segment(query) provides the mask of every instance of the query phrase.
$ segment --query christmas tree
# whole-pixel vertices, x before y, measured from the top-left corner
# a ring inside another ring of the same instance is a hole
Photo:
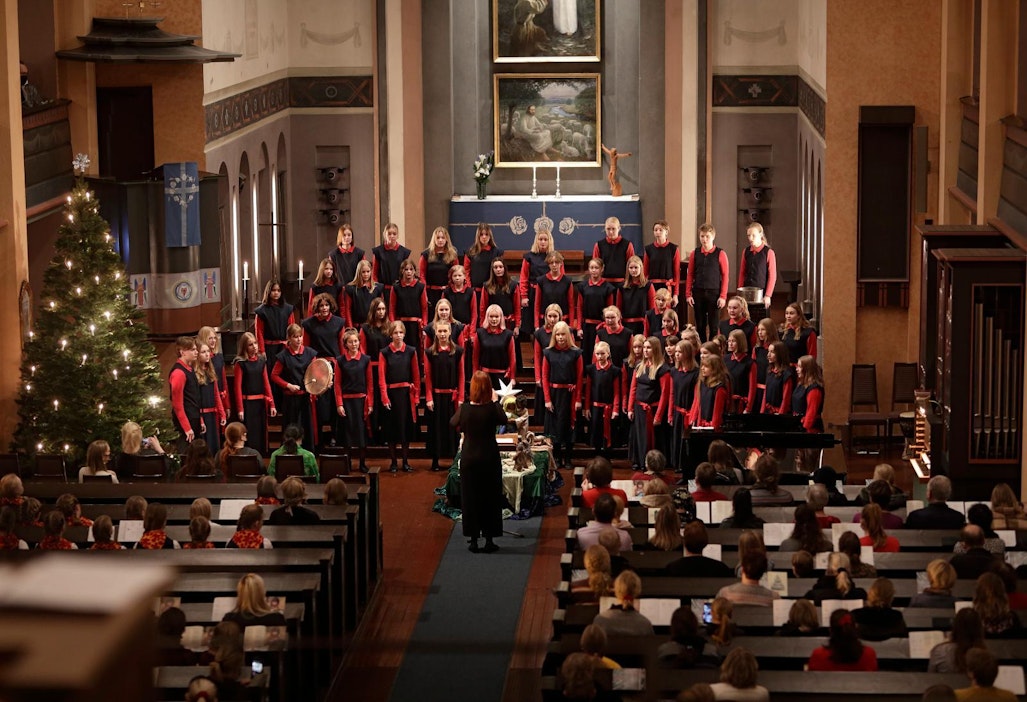
[[[90,160],[80,153],[73,163],[78,178],[65,207],[64,221],[59,228],[54,255],[45,273],[35,323],[25,343],[21,368],[20,419],[13,447],[34,457],[35,453],[63,454],[72,466],[82,464],[88,443],[98,439],[107,440],[113,448],[120,446],[120,428],[129,419],[142,425],[144,436],[171,431],[164,380],[141,311],[133,303],[121,256],[115,251],[108,223],[98,214],[98,203],[82,178]]]

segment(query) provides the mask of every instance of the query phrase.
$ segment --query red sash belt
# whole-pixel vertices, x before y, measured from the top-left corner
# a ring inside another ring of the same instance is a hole
[[[653,449],[655,447],[654,424],[651,420],[646,422],[647,438],[647,450]],[[652,404],[639,401],[636,401],[636,404],[640,406],[646,413],[648,415],[652,409]]]
[[[590,324],[597,325],[603,322],[603,320],[595,319],[586,319],[584,320],[586,324]]]
[[[633,318],[626,318],[622,320],[622,321],[626,323],[629,322],[644,322],[646,318],[642,317],[635,317]]]
[[[216,408],[202,408],[200,413],[211,413],[216,412]]]
[[[278,345],[285,344],[287,340],[279,340],[265,339],[264,341],[265,345]]]
[[[426,288],[430,290],[444,290],[449,286],[445,285],[434,285],[426,284]]]
[[[568,384],[550,383],[550,387],[552,388],[569,390],[574,388],[577,386],[574,384]]]
[[[449,389],[433,388],[433,394],[438,394],[453,395],[458,391],[455,389]]]
[[[412,382],[404,382],[400,383],[392,383],[387,385],[387,389],[408,388],[410,396],[410,406],[412,418],[415,423],[417,419],[416,414],[417,408],[414,399],[414,394],[416,390]]]
[[[765,390],[766,388],[766,384],[760,384],[758,383],[756,387],[759,389]]]
[[[241,397],[244,401],[255,400],[265,400],[265,395],[245,395]]]
[[[650,282],[654,284],[668,284],[673,281],[670,280],[672,279],[660,279],[650,278],[649,281]]]
[[[422,319],[419,317],[401,317],[400,316],[399,321],[408,322],[422,322]]]
[[[618,278],[613,278],[609,277],[605,279],[607,282],[614,283],[623,283],[626,279],[622,277]]]
[[[593,402],[593,406],[600,409],[603,416],[603,421],[604,435],[608,442],[612,440],[611,424],[612,403]]]
[[[480,370],[487,373],[505,374],[508,372],[509,368],[496,369],[494,368],[481,367]]]
[[[366,393],[360,394],[347,394],[345,393],[341,395],[341,399],[359,399],[368,397]]]

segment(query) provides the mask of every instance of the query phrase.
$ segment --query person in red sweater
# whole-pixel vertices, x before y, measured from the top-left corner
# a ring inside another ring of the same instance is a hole
[[[863,507],[861,515],[860,525],[865,535],[859,539],[862,546],[872,546],[874,552],[897,552],[901,549],[897,537],[887,535],[882,525],[882,511],[879,505],[872,503]]]
[[[623,490],[610,488],[613,476],[613,467],[608,459],[599,456],[592,459],[587,465],[585,471],[585,479],[582,485],[582,504],[587,507],[592,508],[600,495],[605,493],[615,497],[620,497],[626,505],[628,501],[627,495]]]
[[[838,609],[831,614],[829,643],[825,646],[818,647],[812,653],[807,664],[808,671],[863,671],[872,672],[878,669],[877,656],[873,648],[863,645],[858,636],[854,619],[848,610]]]
[[[729,500],[730,498],[724,494],[713,490],[713,487],[717,472],[715,467],[710,462],[703,462],[696,467],[695,478],[697,489],[691,492],[691,496],[695,502],[711,502],[721,500]]]

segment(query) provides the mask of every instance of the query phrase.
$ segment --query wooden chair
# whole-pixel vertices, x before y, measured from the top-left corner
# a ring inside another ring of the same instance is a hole
[[[35,471],[33,477],[34,480],[48,481],[67,482],[65,467],[64,456],[57,454],[37,454],[35,458]]]
[[[298,455],[279,454],[275,460],[275,476],[279,484],[290,477],[297,477],[302,479],[305,475],[305,470],[302,456]]]
[[[267,474],[259,458],[254,455],[249,455],[241,456],[238,455],[234,456],[229,456],[227,460],[228,479],[245,482],[255,482]]]
[[[879,409],[875,364],[852,364],[850,410],[848,421],[849,447],[851,451],[854,447],[854,441],[852,431],[854,427],[867,426],[874,427],[877,441],[877,453],[879,453],[884,439],[883,432],[886,428],[887,418]],[[860,408],[872,408],[872,411]]]
[[[905,362],[895,362],[893,366],[893,378],[891,404],[890,412],[886,415],[886,437],[890,440],[892,436],[894,427],[900,420],[900,415],[913,409],[915,405],[915,392],[920,386],[919,364],[915,362],[911,363]]]
[[[21,476],[21,468],[19,455],[15,453],[8,453],[4,454],[0,454],[0,477],[12,473]]]
[[[166,476],[167,470],[166,462],[164,456],[158,455],[151,455],[149,456],[135,456],[132,462],[132,468],[131,479],[135,482],[159,482],[164,480]]]
[[[349,475],[351,471],[351,463],[348,455],[344,454],[322,454],[318,456],[319,470],[321,481],[326,482],[334,478]]]

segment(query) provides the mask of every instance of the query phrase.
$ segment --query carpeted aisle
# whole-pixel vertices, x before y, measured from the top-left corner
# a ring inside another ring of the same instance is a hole
[[[532,564],[541,522],[540,516],[528,520],[504,522],[504,528],[521,533],[524,538],[505,536],[496,540],[501,550],[494,554],[469,553],[460,522],[455,524],[395,681],[390,699],[394,702],[474,700],[484,702],[501,699],[512,650],[525,589]]]

